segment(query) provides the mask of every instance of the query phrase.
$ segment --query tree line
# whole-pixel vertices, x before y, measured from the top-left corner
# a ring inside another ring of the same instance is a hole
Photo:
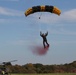
[[[9,68],[11,73],[67,73],[65,72],[70,73],[76,73],[76,61],[71,62],[73,63],[66,64],[68,63],[64,64],[56,65],[57,64],[51,65],[45,65],[38,63],[34,64],[30,63],[23,65],[17,65],[19,64],[13,65],[8,65],[7,68]]]

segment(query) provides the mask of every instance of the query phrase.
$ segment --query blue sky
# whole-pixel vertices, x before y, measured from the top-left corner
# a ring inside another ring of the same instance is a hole
[[[16,62],[12,64],[19,64],[34,63],[51,64],[60,64],[69,63],[76,60],[76,0],[0,0],[0,59],[1,63],[2,61],[19,60]],[[27,17],[25,17],[24,12],[29,8],[37,5],[52,5],[57,7],[61,10],[61,14],[62,15],[58,16],[54,14],[48,13],[42,13],[41,19],[38,19],[41,13],[38,13],[32,14]],[[44,32],[48,31],[49,34],[48,34],[47,38],[50,45],[50,47],[46,54],[44,55],[37,55],[32,53],[31,48],[31,47],[36,46],[42,45],[42,38],[40,36],[40,31]]]

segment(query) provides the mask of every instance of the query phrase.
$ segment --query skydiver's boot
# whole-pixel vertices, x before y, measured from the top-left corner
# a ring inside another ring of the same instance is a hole
[[[46,45],[49,47],[49,44]]]
[[[47,47],[49,47],[49,45],[46,41]]]

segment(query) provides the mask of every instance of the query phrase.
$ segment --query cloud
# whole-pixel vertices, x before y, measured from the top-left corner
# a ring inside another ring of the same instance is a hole
[[[73,9],[62,13],[61,17],[59,18],[62,20],[70,22],[76,22],[76,9]]]
[[[25,40],[14,40],[16,41],[11,41],[11,44],[16,45],[25,45],[26,41],[25,43]]]
[[[0,23],[4,23],[5,20],[4,19],[0,19]]]
[[[32,45],[32,44],[31,40],[30,42],[28,38],[28,40],[24,40],[20,39],[22,40],[9,40],[6,42],[8,45],[21,46],[27,46]]]
[[[5,45],[9,45],[16,46],[25,46],[26,45],[26,41],[24,40],[7,40],[3,43],[5,43]],[[27,40],[27,42],[28,42],[28,41]]]
[[[60,40],[56,41],[56,40],[51,43],[54,45],[59,45],[59,46],[64,44],[66,47],[66,45],[70,45],[74,44],[75,46],[76,42],[76,41],[72,40],[70,40],[58,41]]]
[[[57,31],[57,29],[53,29],[49,30],[51,29],[47,30],[52,34],[56,34],[59,35],[57,34],[61,35],[59,34],[64,35],[76,35],[76,32],[74,31],[67,30],[63,28],[59,28]]]
[[[20,11],[15,10],[2,7],[0,7],[0,15],[11,16],[22,16],[24,14],[22,13],[24,12]]]
[[[49,24],[53,23],[51,24],[56,23],[76,23],[76,9],[72,9],[67,11],[62,12],[60,16],[59,16],[55,14],[44,13],[42,14],[40,19],[36,21],[43,23]],[[35,21],[40,15],[39,12],[37,15],[36,13],[32,15]]]

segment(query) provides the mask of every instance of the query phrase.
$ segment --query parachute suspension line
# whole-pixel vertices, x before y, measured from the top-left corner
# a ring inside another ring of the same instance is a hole
[[[41,26],[43,25],[39,25],[39,31],[42,31],[42,27]]]
[[[43,25],[39,24],[39,32],[42,31],[42,26]],[[39,16],[39,19],[41,19],[42,13],[42,11]]]
[[[40,27],[39,27],[39,31],[41,31],[42,33],[45,33],[48,32],[48,25],[46,25],[45,27],[43,25],[40,25]],[[45,28],[46,27],[46,28]]]
[[[40,24],[38,24],[38,32],[42,31],[41,30]]]
[[[42,13],[41,13],[39,17],[39,19],[41,19]]]
[[[43,24],[39,24],[39,31],[41,31],[45,33],[48,31],[48,25],[44,24],[43,26]],[[42,12],[40,15],[40,16],[39,20],[40,18],[39,22],[41,20]],[[45,16],[44,19],[45,20],[46,20]]]

